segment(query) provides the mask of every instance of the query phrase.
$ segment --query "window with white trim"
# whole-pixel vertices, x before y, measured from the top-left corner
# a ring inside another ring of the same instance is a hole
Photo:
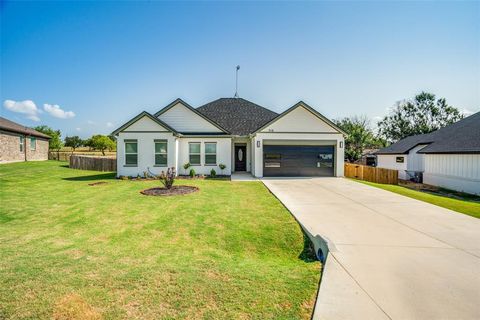
[[[189,145],[189,163],[192,165],[199,165],[201,164],[200,159],[201,159],[201,155],[200,152],[201,146],[200,142],[190,142]]]
[[[36,151],[36,138],[34,137],[30,137],[30,150],[34,151],[35,149]]]
[[[167,140],[155,140],[155,165],[158,166],[162,166],[166,167],[167,165]]]
[[[23,152],[24,150],[24,138],[25,137],[21,136],[19,138],[19,144],[20,152]]]
[[[205,145],[205,165],[216,165],[217,163],[217,143],[215,142],[206,142]]]
[[[124,140],[125,146],[125,165],[128,166],[137,166],[138,164],[138,145],[137,140]]]

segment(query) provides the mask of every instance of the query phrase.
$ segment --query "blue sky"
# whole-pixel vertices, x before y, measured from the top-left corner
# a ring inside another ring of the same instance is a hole
[[[152,2],[4,2],[0,4],[1,16],[0,91],[1,115],[29,126],[44,124],[61,129],[63,134],[88,136],[94,133],[108,133],[143,110],[155,112],[179,96],[195,107],[217,98],[233,96],[235,85],[234,71],[237,64],[241,65],[239,80],[239,95],[280,113],[299,100],[303,100],[331,119],[354,115],[366,115],[373,120],[384,115],[396,101],[413,96],[422,90],[431,91],[458,108],[472,112],[480,111],[480,2],[373,2],[207,3]]]

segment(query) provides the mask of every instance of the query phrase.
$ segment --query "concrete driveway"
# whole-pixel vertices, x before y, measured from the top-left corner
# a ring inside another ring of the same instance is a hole
[[[312,236],[318,235],[328,243],[329,252],[325,265],[314,315],[315,319],[480,319],[480,220],[452,211],[343,178],[298,178],[294,179],[262,179],[264,183],[292,213]]]

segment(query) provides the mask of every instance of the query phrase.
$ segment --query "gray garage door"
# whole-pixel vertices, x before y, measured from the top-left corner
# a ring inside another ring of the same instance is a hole
[[[334,146],[298,146],[276,145],[263,145],[264,156],[263,175],[267,177],[272,176],[334,176]]]

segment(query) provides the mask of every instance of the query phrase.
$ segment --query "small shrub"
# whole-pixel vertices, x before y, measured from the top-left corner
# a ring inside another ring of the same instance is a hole
[[[213,168],[212,170],[211,168],[210,175],[212,178],[216,177],[216,172]]]
[[[166,174],[163,170],[161,173],[159,177],[160,180],[166,189],[171,189],[174,183],[176,176],[176,172],[174,167],[170,167],[172,168],[168,168]]]
[[[195,177],[196,173],[194,169],[192,168],[189,173],[190,177],[193,177],[191,178]]]
[[[124,175],[120,176],[119,175],[119,179],[124,180],[129,180],[129,177],[127,176],[122,176]]]
[[[183,166],[183,167],[185,171],[185,175],[186,173],[189,167],[190,169],[191,165],[190,163],[185,163]]]
[[[144,171],[143,174],[144,178],[147,179],[149,178],[149,175],[147,171]]]
[[[221,169],[221,173],[223,174],[223,170],[227,167],[226,166],[225,164],[219,164],[219,168]]]

